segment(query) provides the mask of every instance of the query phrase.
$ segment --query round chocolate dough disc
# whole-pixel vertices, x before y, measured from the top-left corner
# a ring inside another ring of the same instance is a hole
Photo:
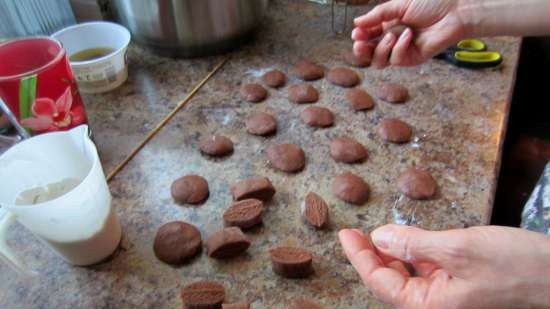
[[[307,81],[311,81],[321,79],[324,75],[324,68],[319,65],[309,60],[301,60],[293,66],[293,71],[296,76],[300,79]]]
[[[208,198],[209,194],[209,187],[207,181],[203,177],[196,175],[187,175],[177,179],[172,183],[171,188],[171,194],[174,200],[179,203],[184,204],[200,204]]]
[[[276,192],[276,191],[270,180],[266,177],[252,177],[244,180],[242,180],[230,186],[230,190],[233,196],[234,200],[238,201],[246,199],[256,199],[264,201],[269,201]]]
[[[205,240],[208,256],[212,258],[223,259],[231,258],[243,253],[250,247],[251,243],[250,241],[238,227],[227,227],[212,234]]]
[[[199,149],[204,153],[213,156],[224,156],[232,153],[234,148],[232,141],[228,138],[224,136],[218,135],[211,135],[202,137],[199,141]]]
[[[317,102],[319,98],[319,94],[317,90],[312,86],[308,84],[293,84],[288,89],[288,97],[291,102],[302,104],[305,103],[312,103]]]
[[[398,84],[390,83],[384,83],[377,88],[376,93],[377,97],[382,100],[392,103],[403,103],[407,100],[409,96],[407,88],[404,87]]]
[[[328,80],[333,84],[343,87],[347,88],[356,86],[360,83],[360,79],[358,74],[354,71],[348,68],[342,67],[338,67],[330,70],[327,76],[327,80]]]
[[[364,90],[357,88],[347,90],[346,94],[346,98],[352,107],[355,111],[366,110],[372,109],[374,106],[374,102],[371,96]]]
[[[316,106],[309,106],[302,111],[300,116],[302,121],[306,124],[313,127],[328,127],[333,125],[334,121],[334,114],[327,108]]]
[[[361,68],[368,67],[371,63],[371,57],[365,56],[356,56],[352,51],[348,51],[343,53],[343,58],[346,63],[351,66]]]
[[[350,172],[346,172],[335,177],[331,185],[331,190],[333,194],[342,200],[348,202],[352,204],[360,205],[365,203],[368,199],[370,194],[370,190],[368,184],[360,177]]]
[[[303,215],[307,223],[308,223],[318,229],[322,229],[328,226],[329,220],[328,206],[326,202],[320,196],[313,192],[309,192],[306,196],[305,200],[302,206]]]
[[[330,153],[333,159],[338,162],[350,163],[354,163],[361,162],[367,159],[368,155],[367,149],[361,144],[354,139],[344,136],[345,137],[340,137],[332,141],[330,145]]]
[[[276,168],[285,172],[296,172],[300,171],[304,168],[305,164],[305,155],[303,150],[299,146],[292,144],[279,144],[270,146],[266,151],[267,156],[272,166]]]
[[[378,133],[384,140],[395,143],[405,143],[411,140],[412,136],[412,128],[406,123],[396,118],[386,118],[381,121],[378,127]]]
[[[282,72],[279,70],[273,70],[266,72],[262,77],[263,82],[268,86],[274,88],[278,88],[284,86],[286,82],[286,75]]]
[[[182,289],[180,295],[185,309],[208,309],[221,308],[225,298],[225,290],[223,286],[217,282],[204,280],[189,284]]]
[[[241,93],[245,100],[249,102],[256,103],[263,101],[267,96],[268,95],[267,91],[264,87],[259,84],[253,83],[249,83],[247,84],[243,84],[240,89]]]
[[[424,170],[419,169],[414,167],[411,167],[406,170],[398,177],[397,181],[397,185],[401,192],[410,198],[419,200],[428,199],[434,196],[437,188],[437,184],[431,174]]]
[[[258,112],[251,115],[247,118],[245,123],[246,127],[248,133],[255,135],[264,136],[272,134],[276,132],[277,128],[277,122],[275,118],[270,114],[263,112]]]
[[[223,217],[224,223],[226,227],[234,226],[238,227],[244,230],[252,227],[261,223],[262,221],[262,215],[264,207],[262,200],[252,199],[246,199],[244,200],[235,202],[224,212]]]
[[[299,247],[283,246],[270,249],[269,251],[271,258],[273,271],[280,276],[287,278],[304,278],[310,276],[314,271],[312,263],[313,255],[307,250]]]
[[[162,225],[158,230],[154,239],[153,250],[158,259],[166,263],[175,265],[184,263],[197,254],[201,248],[201,236],[199,230],[193,225],[180,221],[174,221]]]

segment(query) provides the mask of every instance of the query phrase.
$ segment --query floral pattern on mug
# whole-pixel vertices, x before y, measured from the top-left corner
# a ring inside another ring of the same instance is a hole
[[[85,122],[85,113],[82,106],[78,106],[71,110],[73,99],[71,91],[71,87],[67,87],[63,94],[55,101],[50,98],[45,97],[37,98],[32,105],[32,111],[33,117],[26,118],[21,121],[22,125],[36,132],[45,132],[56,131],[75,126]]]

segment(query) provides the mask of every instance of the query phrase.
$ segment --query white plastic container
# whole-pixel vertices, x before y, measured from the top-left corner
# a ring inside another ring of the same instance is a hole
[[[121,238],[121,229],[115,210],[111,204],[111,197],[95,146],[88,136],[88,126],[82,125],[67,131],[41,134],[16,144],[0,157],[0,179],[10,179],[0,186],[0,209],[7,211],[0,219],[0,259],[7,261],[17,270],[25,274],[32,273],[7,244],[8,227],[15,219],[23,225],[67,262],[74,265],[90,265],[101,261],[113,253],[118,246]]]
[[[131,39],[131,35],[127,29],[119,24],[107,22],[89,22],[68,27],[53,34],[52,37],[60,41],[70,56],[84,50],[95,48],[109,48],[113,50],[110,54],[96,59],[86,61],[70,62],[76,78],[80,91],[84,93],[100,93],[109,91],[118,87],[124,83],[128,76],[128,70],[126,58],[126,52]]]

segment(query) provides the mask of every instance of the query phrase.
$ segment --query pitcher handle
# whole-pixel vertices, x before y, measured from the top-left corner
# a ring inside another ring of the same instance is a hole
[[[15,214],[8,211],[0,218],[0,259],[6,262],[15,270],[21,275],[26,276],[33,276],[37,274],[37,273],[31,270],[27,269],[18,257],[8,245],[7,242],[7,232],[10,225],[14,222],[16,218]]]

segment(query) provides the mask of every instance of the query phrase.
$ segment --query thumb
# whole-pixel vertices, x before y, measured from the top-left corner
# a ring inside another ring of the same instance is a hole
[[[354,20],[355,27],[368,28],[381,26],[383,22],[388,22],[396,19],[400,19],[404,14],[406,10],[407,6],[403,1],[399,0],[392,0],[378,5],[365,15],[358,17]]]
[[[427,231],[415,227],[391,224],[383,226],[376,229],[371,233],[371,238],[373,243],[379,251],[403,261],[415,263],[424,262],[429,262],[437,264],[443,267],[448,266],[455,266],[466,258],[471,251],[468,244],[469,240],[469,233],[463,230],[437,231]]]

